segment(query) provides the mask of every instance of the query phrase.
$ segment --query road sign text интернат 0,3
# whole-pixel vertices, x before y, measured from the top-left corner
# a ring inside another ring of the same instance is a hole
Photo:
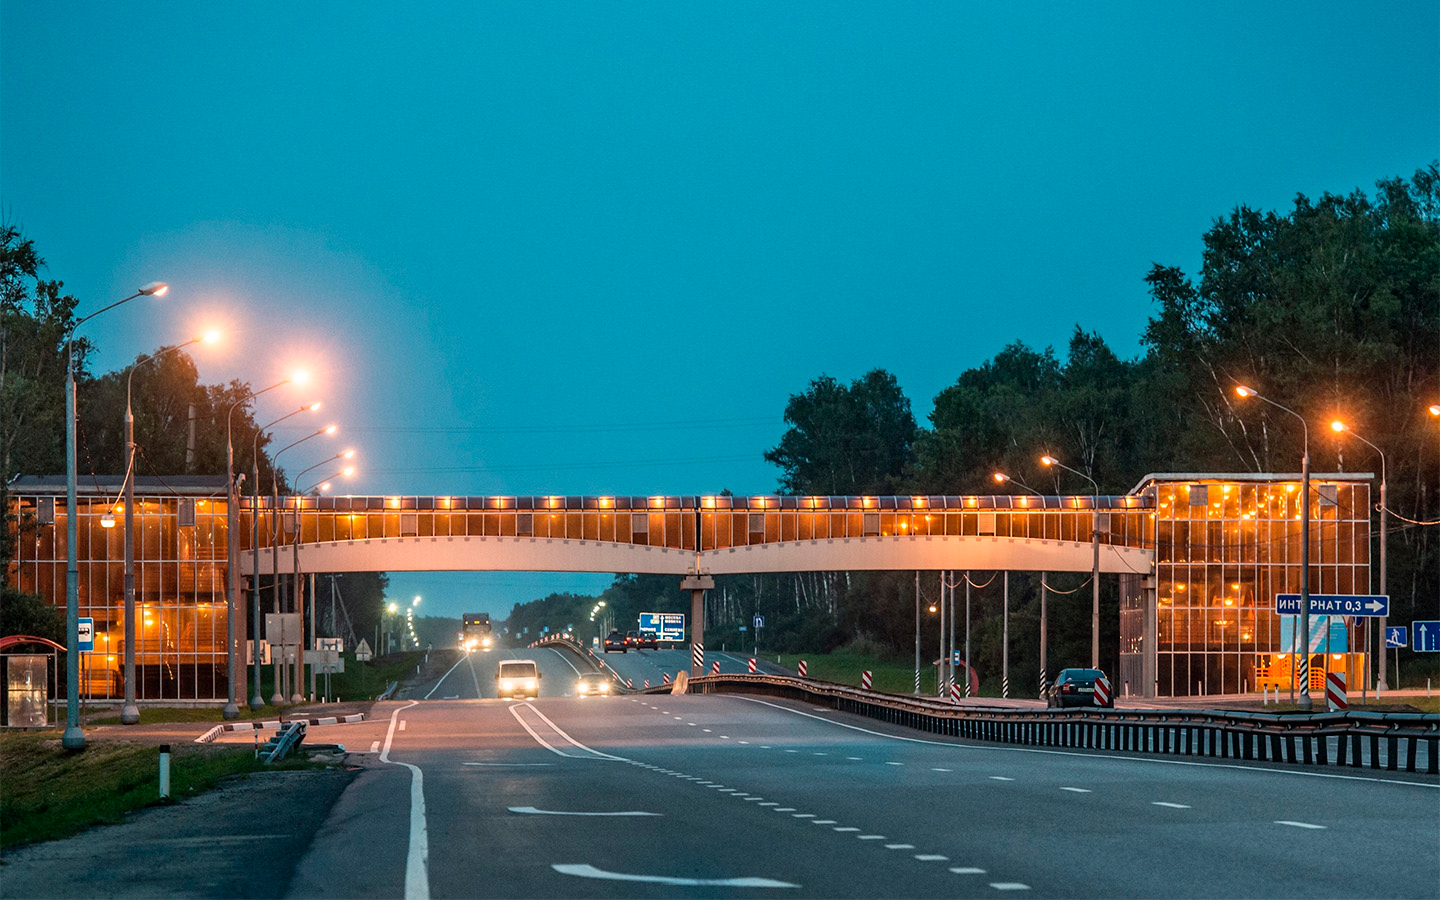
[[[1374,617],[1388,616],[1389,595],[1344,595],[1310,594],[1310,614]],[[1275,612],[1279,615],[1297,615],[1301,614],[1300,595],[1282,593],[1275,596]]]

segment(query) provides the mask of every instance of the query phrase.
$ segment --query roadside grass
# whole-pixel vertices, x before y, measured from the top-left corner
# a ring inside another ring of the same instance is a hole
[[[781,654],[778,658],[779,664],[794,672],[800,659],[807,661],[807,674],[809,678],[860,687],[862,671],[869,670],[873,673],[872,689],[887,693],[911,695],[914,690],[914,662],[908,664],[866,655],[844,652],[827,654]],[[934,665],[921,672],[921,696],[935,696],[937,677]]]
[[[171,800],[158,799],[158,751],[153,745],[103,741],[90,742],[82,753],[64,751],[56,732],[0,734],[0,849],[68,837],[93,826],[120,823],[127,812],[180,799],[210,789],[223,779],[267,768],[249,748],[174,745],[171,756]],[[309,761],[295,761],[291,766],[310,767]]]

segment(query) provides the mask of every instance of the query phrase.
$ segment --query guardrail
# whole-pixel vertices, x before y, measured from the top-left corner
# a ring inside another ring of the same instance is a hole
[[[260,752],[267,764],[273,763],[283,758],[303,740],[306,730],[306,723],[297,721],[288,724],[273,736],[261,747]]]
[[[905,697],[790,676],[732,674],[706,676],[689,680],[691,693],[754,693],[796,699],[937,735],[1028,746],[1085,749],[1313,765],[1398,770],[1440,775],[1440,714],[1345,712],[1287,715],[1216,710],[1040,709],[957,706],[935,699]]]
[[[595,665],[608,676],[618,692],[641,692],[645,688],[635,688],[622,679],[617,672],[606,663],[602,655],[598,655],[578,641],[563,636],[547,637],[527,645],[532,648],[541,647],[554,648],[563,647]],[[668,688],[669,684],[658,686]]]

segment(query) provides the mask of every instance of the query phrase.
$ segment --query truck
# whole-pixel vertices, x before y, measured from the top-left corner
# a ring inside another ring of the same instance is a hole
[[[486,652],[492,649],[493,645],[492,627],[489,613],[465,613],[462,618],[462,628],[459,634],[460,647],[469,652],[479,649]]]

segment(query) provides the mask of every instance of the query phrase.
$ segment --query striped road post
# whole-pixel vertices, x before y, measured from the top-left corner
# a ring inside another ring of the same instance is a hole
[[[1332,711],[1348,710],[1348,704],[1345,672],[1327,672],[1326,691],[1326,699],[1328,707]]]
[[[756,674],[757,670],[757,662],[755,658],[748,658],[747,668],[748,674]]]
[[[718,675],[720,672],[720,665],[718,659],[712,662],[711,671],[713,675]]]
[[[952,684],[950,688],[950,697],[952,702],[958,704],[961,697],[961,687],[957,684]]]
[[[802,678],[807,677],[807,664],[805,660],[801,659],[798,663],[798,676]]]
[[[861,685],[863,689],[869,690],[872,686],[872,672],[869,670],[864,670],[862,673]]]
[[[703,673],[705,653],[703,644],[695,641],[692,645],[692,671],[698,673]]]

